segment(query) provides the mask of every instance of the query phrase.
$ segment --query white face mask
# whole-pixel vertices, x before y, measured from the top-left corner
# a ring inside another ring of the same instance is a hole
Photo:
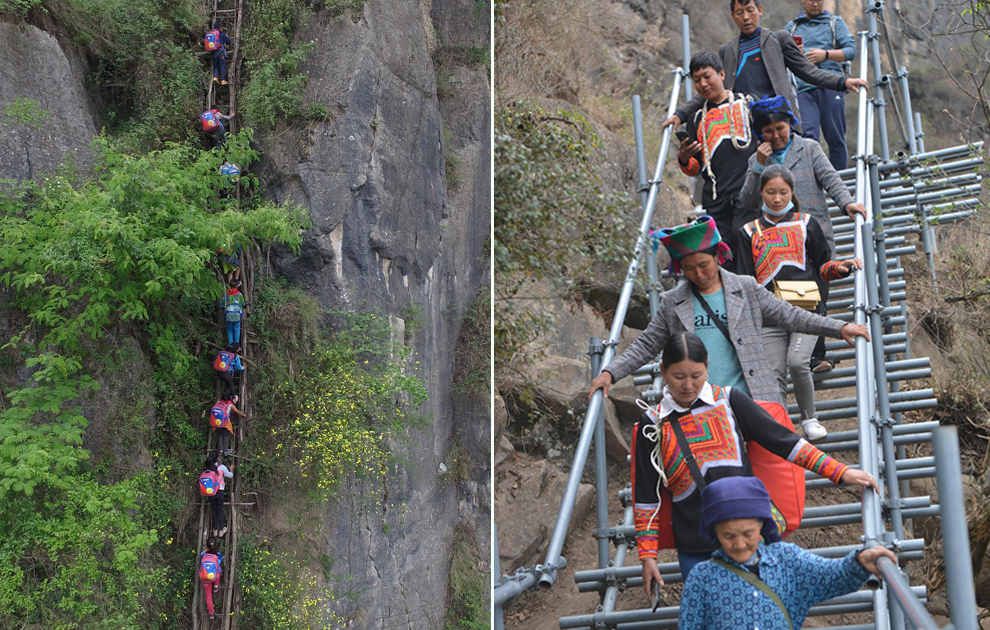
[[[762,207],[762,210],[764,213],[774,217],[779,217],[783,216],[792,210],[794,206],[793,201],[790,201],[787,206],[780,211],[776,212],[772,210],[764,203]]]

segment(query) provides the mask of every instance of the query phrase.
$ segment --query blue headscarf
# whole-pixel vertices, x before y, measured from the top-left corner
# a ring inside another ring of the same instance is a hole
[[[763,525],[761,532],[765,542],[769,543],[781,541],[779,528],[774,518],[771,498],[763,482],[757,477],[733,476],[719,479],[707,485],[702,492],[701,524],[700,533],[717,543],[718,541],[715,531],[716,524],[723,521],[749,518],[762,519]]]

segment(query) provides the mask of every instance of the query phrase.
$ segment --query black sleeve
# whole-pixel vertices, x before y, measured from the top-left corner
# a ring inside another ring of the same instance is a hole
[[[776,422],[771,415],[745,393],[735,388],[730,388],[729,402],[741,433],[746,441],[753,440],[761,446],[783,459],[788,459],[800,439],[798,435]]]
[[[846,90],[844,84],[845,79],[844,75],[822,70],[807,60],[798,48],[796,43],[791,35],[785,31],[775,31],[775,35],[783,54],[785,65],[794,75],[813,85],[842,92]]]
[[[754,255],[753,257],[752,236],[748,235],[744,227],[739,230],[737,237],[738,244],[736,250],[739,260],[736,261],[737,267],[736,275],[744,275],[756,277]]]
[[[657,484],[659,476],[651,461],[651,455],[656,443],[646,438],[643,434],[643,428],[653,424],[653,420],[646,414],[642,414],[636,429],[636,447],[633,460],[635,477],[635,481],[633,489],[633,499],[635,503],[654,504],[659,503],[659,497],[657,491]]]
[[[675,111],[675,114],[679,116],[683,122],[688,122],[693,119],[695,113],[702,108],[705,99],[701,95],[696,93],[691,100]]]
[[[824,289],[825,284],[821,271],[823,265],[831,259],[824,233],[816,219],[812,217],[808,222],[808,240],[806,244],[806,254],[809,262],[812,266],[815,278],[820,286],[820,290]]]

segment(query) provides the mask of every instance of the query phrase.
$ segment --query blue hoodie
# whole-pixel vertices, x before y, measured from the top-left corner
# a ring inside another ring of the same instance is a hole
[[[843,19],[836,15],[835,34],[834,40],[830,23],[833,16],[829,11],[825,11],[813,18],[808,18],[805,12],[801,12],[796,19],[788,23],[784,30],[790,33],[793,27],[793,35],[798,35],[802,37],[805,51],[815,48],[830,50],[841,49],[845,55],[847,62],[856,59],[857,49],[855,41]],[[842,74],[841,62],[833,59],[829,59],[816,64],[821,69],[838,74]],[[796,77],[798,93],[809,91],[817,87]]]

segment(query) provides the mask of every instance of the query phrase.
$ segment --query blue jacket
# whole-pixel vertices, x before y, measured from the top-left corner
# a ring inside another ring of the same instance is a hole
[[[833,16],[830,12],[824,11],[814,18],[808,18],[805,12],[801,12],[795,20],[790,21],[784,29],[788,32],[802,37],[804,50],[815,48],[834,50],[841,49],[845,55],[847,61],[853,61],[858,53],[855,41],[843,19],[836,15],[835,33],[834,40],[830,22]],[[842,74],[841,62],[830,59],[816,64],[820,69],[838,74]],[[818,87],[808,83],[800,78],[796,77],[798,93],[805,92]]]
[[[710,561],[706,561],[697,565],[690,573],[681,597],[678,630],[733,630],[757,628],[761,630],[788,630],[788,624],[782,612],[767,595],[738,576]],[[855,591],[865,582],[869,574],[859,563],[854,551],[841,559],[822,558],[793,544],[781,542],[768,545],[760,542],[759,576],[780,598],[787,609],[795,629],[801,628],[811,607],[828,599]],[[719,549],[713,556],[741,567]]]

